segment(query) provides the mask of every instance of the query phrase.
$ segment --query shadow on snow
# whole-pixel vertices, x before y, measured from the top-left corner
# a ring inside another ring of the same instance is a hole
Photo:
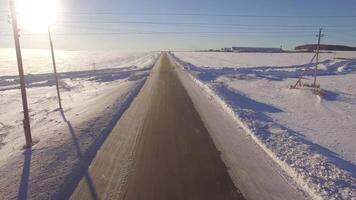
[[[274,126],[284,131],[288,138],[291,138],[299,144],[304,144],[308,145],[308,150],[322,155],[328,158],[330,162],[331,162],[340,168],[345,170],[351,172],[353,177],[356,177],[356,165],[350,162],[343,159],[337,154],[333,152],[322,146],[305,139],[303,135],[291,129],[276,123],[266,114],[270,113],[274,113],[283,112],[283,110],[273,106],[254,100],[243,95],[236,91],[233,91],[226,86],[220,83],[213,85],[213,88],[221,98],[223,98],[226,103],[242,118],[248,120],[246,121],[254,122],[253,126],[258,130],[255,134],[263,141],[267,141],[267,143],[273,139],[272,133],[268,129],[269,127]],[[273,148],[279,148],[274,146]]]
[[[85,78],[90,81],[103,82],[108,82],[121,79],[136,80],[139,82],[132,91],[127,94],[124,99],[115,105],[117,109],[112,114],[109,121],[106,121],[104,126],[100,120],[100,116],[89,123],[87,128],[81,129],[77,132],[73,126],[69,119],[67,119],[63,110],[57,110],[68,127],[68,131],[70,135],[71,141],[67,142],[60,146],[54,148],[49,152],[45,152],[55,158],[49,162],[45,162],[42,166],[43,170],[51,169],[45,176],[55,176],[62,172],[63,181],[56,183],[54,194],[50,194],[50,199],[69,199],[76,187],[82,179],[86,182],[89,188],[92,199],[99,199],[95,186],[89,173],[88,169],[97,152],[111,132],[117,122],[121,117],[132,101],[139,92],[144,84],[146,79],[153,65],[139,70],[135,67],[116,69],[108,69],[93,71],[65,72],[59,74],[60,79],[73,78]],[[35,152],[30,148],[23,151],[24,159],[22,173],[19,185],[19,189],[17,195],[17,199],[22,200],[29,199],[32,195],[32,191],[39,189],[40,185],[34,184],[30,177],[31,165],[31,161],[36,159],[32,157],[44,156]],[[35,75],[26,75],[27,87],[36,87],[51,86],[55,84],[53,74],[39,74]],[[18,88],[18,76],[4,76],[0,78],[0,91],[9,90]],[[70,169],[70,171],[66,171],[65,168]],[[70,160],[74,157],[75,161]],[[12,81],[7,80],[12,79]]]

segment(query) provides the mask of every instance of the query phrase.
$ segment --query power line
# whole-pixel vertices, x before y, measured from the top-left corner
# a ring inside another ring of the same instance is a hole
[[[356,18],[356,15],[262,15],[242,14],[238,14],[216,13],[198,13],[176,12],[122,12],[116,11],[118,12],[110,11],[101,11],[97,12],[87,11],[59,11],[58,13],[63,15],[112,15],[131,16],[129,15],[136,16],[190,16],[196,16],[205,17],[203,16],[212,17],[233,17],[256,18]],[[8,13],[8,11],[6,10],[0,10],[0,13]]]
[[[251,32],[256,31],[254,32],[271,33],[302,33],[304,32],[311,33],[315,31],[315,29],[307,28],[309,29],[279,29],[281,28],[276,29],[274,28],[273,30],[262,28],[264,29],[253,27],[233,27],[236,29],[228,32],[244,31]],[[100,30],[115,31],[119,30],[120,31],[124,30],[120,27],[103,27],[83,26],[77,26],[65,24],[60,24],[54,27],[59,28],[64,28],[64,27],[68,28],[70,27],[74,29],[95,30]],[[333,29],[327,29],[328,31],[326,32],[351,32],[356,31],[356,28],[349,27],[345,28],[339,29],[341,28]],[[203,28],[217,28],[215,27],[211,27],[208,26]],[[126,31],[139,31],[137,30],[130,30],[126,29]],[[223,31],[215,31],[218,32],[225,32]],[[203,32],[207,32],[205,31],[200,31]],[[221,29],[222,28],[218,29],[221,30]],[[195,31],[190,31],[193,32]]]
[[[121,21],[117,20],[113,21],[107,20],[106,21],[100,20],[81,20],[73,21],[75,20],[71,21],[65,21],[54,23],[57,24],[78,24],[76,23],[85,24],[136,24],[157,25],[204,25],[225,26],[231,26],[252,27],[301,27],[301,28],[305,27],[314,28],[319,26],[317,25],[288,25],[272,24],[268,25],[264,24],[246,24],[224,23],[215,23],[193,22],[168,22],[146,21]],[[356,25],[325,25],[322,27],[356,27]]]
[[[159,32],[156,34],[184,34],[188,33],[193,34],[205,34],[203,33],[212,34],[221,34],[225,33],[236,34],[246,33],[251,34],[286,34],[290,33],[293,34],[310,33],[314,32],[314,29],[303,29],[305,28],[294,30],[280,28],[276,29],[274,28],[273,30],[264,28],[263,29],[256,27],[234,27],[234,30],[226,30],[218,29],[221,31],[180,31],[182,32],[177,31]],[[113,32],[120,32],[124,31],[128,34],[138,32],[143,33],[147,33],[147,30],[130,29],[118,27],[101,27],[93,26],[95,27],[89,26],[80,26],[68,24],[58,24],[54,26],[55,30],[69,30],[76,30],[97,31],[110,31],[109,34]],[[354,33],[356,30],[356,28],[348,27],[346,28],[330,28],[325,32],[334,33]],[[149,32],[147,34],[155,34]],[[2,33],[6,33],[4,30]],[[204,28],[209,28],[208,26]]]
[[[89,32],[93,32],[93,35],[102,35],[133,34],[161,34],[161,35],[165,34],[169,35],[188,34],[244,34],[258,34],[262,35],[275,34],[291,34],[295,35],[299,34],[312,34],[315,30],[286,30],[280,29],[274,30],[258,29],[252,30],[249,28],[246,29],[245,27],[241,30],[233,30],[223,31],[225,30],[217,31],[158,31],[153,31],[129,29],[125,28],[117,27],[98,27],[82,26],[78,26],[67,24],[63,25],[58,25],[54,27],[57,33],[61,35],[78,35],[82,34],[86,35],[90,35],[92,33],[86,33]],[[346,29],[327,29],[326,33],[354,33],[356,30],[356,28],[350,28]],[[66,28],[70,27],[69,29],[65,29],[72,32],[65,33],[58,33],[57,30],[61,31],[64,27]],[[35,33],[30,33],[22,32],[21,35],[39,35]],[[73,32],[75,30],[82,30],[87,31],[85,32]],[[3,35],[7,33],[6,31],[2,31],[0,34]]]
[[[246,30],[232,31],[165,31],[167,32],[161,31],[151,31],[154,33],[163,33],[186,34],[188,33],[195,34],[210,33],[208,34],[227,33],[238,33],[236,34],[243,33],[254,33],[273,34],[292,33],[292,34],[299,33],[314,33],[314,31],[310,30],[273,30],[275,31],[267,30],[252,30],[244,29]],[[112,31],[112,32],[119,31],[125,31],[142,32],[139,30],[124,30],[121,28],[115,28],[109,27],[111,28],[104,27],[106,28],[90,27],[77,27],[73,26],[72,28],[85,30],[89,30]],[[352,32],[356,31],[356,28],[352,29],[344,30],[329,30],[326,32]],[[152,32],[147,32],[150,33]]]
[[[132,24],[155,25],[160,25],[177,26],[175,25],[184,26],[189,26],[216,27],[216,28],[221,27],[248,27],[271,28],[286,28],[290,29],[294,28],[303,29],[314,29],[321,26],[320,24],[316,25],[297,25],[265,24],[252,24],[230,23],[217,23],[195,22],[174,22],[142,21],[133,21],[111,20],[69,20],[67,21],[60,21],[55,23],[54,25],[73,24]],[[356,28],[356,24],[347,24],[349,25],[344,24],[330,25],[324,24],[323,27],[328,28]],[[5,20],[0,20],[1,21],[5,22]]]
[[[235,34],[233,35],[240,34],[250,34],[248,35],[255,34],[266,34],[270,36],[277,36],[275,37],[284,36],[309,36],[313,36],[313,34],[295,34],[291,32],[289,34],[285,34],[279,33],[279,35],[274,33],[270,33],[252,32],[163,32],[158,31],[154,32],[147,32],[141,31],[143,32],[88,32],[68,33],[59,33],[51,34],[57,36],[64,35],[62,36],[77,35],[79,36],[84,35],[134,35],[178,35],[195,34],[199,34],[198,36],[201,34]],[[23,33],[22,36],[38,36],[45,35],[44,33]],[[5,35],[7,34],[2,34]],[[272,34],[274,35],[269,35]]]
[[[129,30],[126,28],[124,29],[120,27],[102,27],[82,26],[64,25],[60,25],[58,26],[54,26],[56,30],[57,29],[62,29],[67,28],[85,30],[91,30],[110,31],[141,31],[136,29],[134,30]],[[236,30],[229,30],[228,32],[231,32],[242,33],[247,31],[248,33],[253,32],[273,33],[290,33],[309,32],[314,32],[314,28],[313,30],[285,30],[281,29],[275,30],[265,30],[261,31],[260,29],[256,29],[254,30],[250,28],[246,29],[247,28],[241,28],[243,29],[236,27],[233,27],[238,29]],[[195,32],[199,33],[203,32],[204,33],[208,31],[188,31],[191,32]],[[220,28],[220,31],[214,31],[220,33],[221,32],[226,32],[228,31],[222,31]],[[188,32],[184,31],[182,32],[186,33]],[[204,27],[207,28],[212,28],[210,27]],[[209,31],[212,32],[214,32],[213,31]]]
[[[239,26],[220,26],[204,24],[205,25],[191,24],[185,24],[184,27],[203,28],[210,28],[222,30],[220,29],[225,28],[233,29],[252,30],[259,30],[264,29],[262,30],[271,29],[276,30],[297,31],[305,31],[309,30],[314,32],[316,28],[314,27],[272,27],[264,26],[266,27],[261,27],[257,25]],[[63,27],[84,28],[103,28],[101,27],[107,24],[105,23],[102,24],[98,23],[79,24],[75,23],[61,23],[59,22],[53,25],[56,27]],[[329,27],[328,30],[347,30],[345,31],[351,30],[355,30],[356,26],[355,24],[355,27],[341,26],[343,27]],[[144,23],[141,24],[145,25]],[[166,24],[169,25],[171,24]]]
[[[155,31],[127,30],[121,28],[109,27],[83,27],[71,26],[72,28],[77,29],[85,30],[88,32],[81,32],[57,33],[55,34],[65,35],[65,34],[69,35],[73,34],[78,35],[82,34],[86,35],[95,34],[108,34],[106,35],[115,34],[172,34],[176,35],[181,34],[259,34],[263,35],[274,34],[291,34],[295,35],[306,34],[311,34],[315,31],[307,30],[247,30],[249,29],[234,31]],[[354,27],[353,29],[341,30],[331,30],[325,31],[332,33],[340,33],[355,32],[356,30]],[[35,33],[27,33],[25,32],[21,35],[39,35]],[[3,30],[2,34],[7,34]]]
[[[58,13],[61,13],[59,14],[74,15],[114,15],[131,16],[129,15],[136,16],[196,16],[205,17],[203,16],[212,17],[233,17],[254,18],[356,18],[356,15],[256,15],[238,14],[234,14],[212,13],[190,13],[168,12],[104,12],[77,12],[63,11]]]

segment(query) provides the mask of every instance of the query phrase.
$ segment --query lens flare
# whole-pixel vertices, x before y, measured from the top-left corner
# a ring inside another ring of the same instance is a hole
[[[20,27],[28,31],[38,33],[46,31],[49,24],[53,23],[57,17],[58,5],[56,0],[16,0],[16,6],[18,15],[18,19]]]

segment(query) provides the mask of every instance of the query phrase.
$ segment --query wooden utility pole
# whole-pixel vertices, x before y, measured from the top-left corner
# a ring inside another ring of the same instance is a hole
[[[62,110],[62,107],[60,94],[58,78],[57,73],[55,58],[53,43],[51,35],[50,26],[49,24],[48,26],[48,33],[50,45],[51,50],[52,60],[54,72],[56,85],[58,101],[59,105],[59,109]]]
[[[319,61],[319,57],[320,47],[321,37],[325,36],[323,35],[322,34],[322,28],[319,29],[319,34],[317,35],[318,39],[318,41],[316,53],[316,63],[314,75],[314,87],[316,90],[317,86],[316,84],[317,82],[317,73]]]
[[[28,105],[26,92],[25,83],[25,82],[22,59],[21,50],[19,38],[19,29],[18,27],[16,13],[15,4],[14,0],[10,0],[10,7],[12,23],[16,52],[18,67],[20,82],[21,93],[22,97],[22,101],[24,117],[23,124],[26,141],[26,146],[27,148],[31,146],[32,144],[32,138],[31,134],[30,123]]]

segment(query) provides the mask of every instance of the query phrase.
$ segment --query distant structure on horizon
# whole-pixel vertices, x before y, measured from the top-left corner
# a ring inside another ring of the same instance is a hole
[[[337,45],[323,44],[321,45],[320,46],[320,50],[337,51],[356,51],[356,47],[352,47],[343,45]],[[311,52],[317,49],[317,44],[304,44],[306,45],[302,45],[295,47],[296,52],[297,51],[309,51]]]
[[[226,48],[221,48],[220,52],[256,52],[271,53],[275,53],[286,52],[281,48],[274,48],[256,47],[234,47],[228,48],[224,47]],[[212,51],[211,49],[210,51]]]
[[[232,48],[221,48],[221,51],[224,52],[232,52]]]
[[[272,53],[276,53],[283,52],[282,48],[272,48],[256,47],[233,47],[230,49],[234,52],[259,52]]]

